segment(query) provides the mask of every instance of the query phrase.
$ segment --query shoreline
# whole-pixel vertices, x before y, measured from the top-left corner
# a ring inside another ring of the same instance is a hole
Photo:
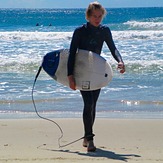
[[[101,119],[138,119],[152,119],[150,120],[154,119],[159,120],[163,119],[163,111],[150,112],[142,111],[125,112],[124,110],[123,112],[117,111],[112,111],[106,112],[108,111],[105,111],[101,112],[96,112],[96,118]],[[77,118],[81,119],[82,117],[82,112],[64,111],[65,112],[59,111],[55,111],[57,112],[46,112],[48,113],[43,112],[39,112],[39,115],[50,119],[54,119],[58,118],[62,119],[67,118],[65,119]],[[31,113],[17,111],[15,112],[8,113],[2,112],[0,112],[1,116],[1,119],[9,120],[10,119],[40,119],[35,112],[31,112]]]
[[[19,161],[21,163],[28,162],[32,163],[43,162],[49,163],[54,162],[63,162],[67,163],[72,162],[81,162],[85,161],[89,163],[93,161],[96,162],[107,162],[114,163],[112,162],[122,161],[134,163],[138,162],[146,163],[150,162],[155,163],[155,162],[159,163],[163,161],[163,143],[162,139],[163,135],[163,120],[159,119],[117,119],[97,118],[94,125],[95,143],[97,150],[95,153],[87,153],[86,148],[82,147],[82,140],[70,145],[63,148],[59,148],[58,143],[58,139],[61,135],[60,131],[56,125],[47,121],[39,119],[6,119],[0,120],[0,138],[0,162],[12,162],[14,163]],[[82,137],[83,135],[83,128],[82,119],[78,118],[57,118],[52,119],[59,124],[63,131],[64,135],[60,142],[61,145],[64,145]]]

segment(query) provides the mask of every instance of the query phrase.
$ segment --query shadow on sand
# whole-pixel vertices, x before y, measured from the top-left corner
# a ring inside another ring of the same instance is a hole
[[[116,160],[127,162],[131,157],[141,157],[141,156],[133,154],[118,154],[114,152],[106,150],[99,148],[97,148],[96,152],[87,152],[89,153],[76,151],[66,150],[58,150],[43,148],[39,148],[39,149],[52,151],[54,152],[58,152],[69,153],[76,154],[82,156],[88,157],[103,158],[111,159]]]

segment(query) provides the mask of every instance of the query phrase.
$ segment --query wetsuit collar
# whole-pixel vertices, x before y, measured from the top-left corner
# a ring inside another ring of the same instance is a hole
[[[87,27],[90,27],[92,29],[96,29],[100,28],[101,25],[100,25],[97,27],[94,26],[88,22],[87,23]]]

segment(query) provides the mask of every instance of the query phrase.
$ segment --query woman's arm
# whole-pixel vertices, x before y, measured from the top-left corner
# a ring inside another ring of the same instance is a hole
[[[70,46],[69,57],[68,56],[67,70],[67,74],[69,82],[69,85],[71,89],[76,90],[76,85],[75,80],[73,75],[75,62],[75,58],[79,43],[79,33],[77,29],[74,31],[74,32]]]
[[[114,43],[111,32],[109,28],[106,28],[105,40],[107,45],[110,50],[112,55],[114,58],[118,63],[118,67],[116,68],[120,69],[120,73],[124,73],[125,71],[125,66],[122,58]]]

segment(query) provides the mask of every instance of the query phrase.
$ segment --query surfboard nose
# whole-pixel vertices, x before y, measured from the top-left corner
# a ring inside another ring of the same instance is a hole
[[[53,51],[46,54],[43,58],[42,66],[46,73],[47,72],[50,76],[54,77],[55,75],[55,73],[57,69],[59,64],[60,52],[59,50],[55,50],[57,51]]]

